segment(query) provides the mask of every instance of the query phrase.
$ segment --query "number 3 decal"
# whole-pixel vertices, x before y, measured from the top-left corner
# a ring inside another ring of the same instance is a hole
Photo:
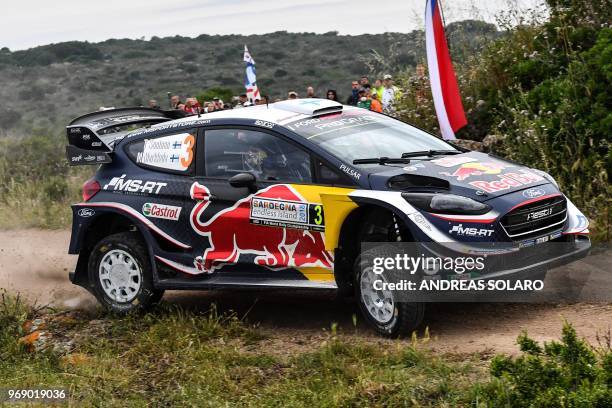
[[[322,212],[322,206],[320,205],[316,205],[314,208],[315,213],[316,215],[314,219],[314,223],[318,225],[321,225],[323,221]]]
[[[193,147],[195,143],[195,139],[193,135],[190,134],[184,139],[183,144],[186,145],[187,150],[186,148],[187,157],[181,157],[180,160],[180,164],[186,169],[189,167],[193,159]]]

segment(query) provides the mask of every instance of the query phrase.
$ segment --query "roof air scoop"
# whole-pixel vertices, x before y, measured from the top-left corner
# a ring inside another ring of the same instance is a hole
[[[319,116],[332,113],[338,113],[342,111],[343,105],[335,101],[326,99],[312,98],[308,98],[304,99],[296,99],[277,102],[273,105],[275,108],[310,116]]]

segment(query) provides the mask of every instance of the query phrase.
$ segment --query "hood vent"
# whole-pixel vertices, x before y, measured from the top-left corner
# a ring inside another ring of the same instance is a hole
[[[429,191],[427,192],[442,190],[449,190],[450,186],[449,182],[445,180],[433,177],[408,174],[404,174],[396,176],[390,178],[387,183],[388,188],[392,190],[405,191]]]

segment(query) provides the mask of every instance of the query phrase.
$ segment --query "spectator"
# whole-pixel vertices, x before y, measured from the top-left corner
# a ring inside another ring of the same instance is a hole
[[[378,100],[381,101],[384,90],[384,88],[383,83],[381,79],[376,79],[373,87],[372,88],[372,96],[376,95],[378,96]]]
[[[371,101],[370,110],[375,112],[382,113],[383,111],[382,105],[379,100],[378,98],[378,94],[372,92],[371,97]]]
[[[349,105],[356,106],[359,101],[359,96],[358,94],[360,89],[359,82],[357,81],[352,81],[351,87],[352,87],[351,91],[351,95],[348,97],[347,101],[347,105]]]
[[[245,94],[241,94],[239,97],[239,105],[238,103],[237,107],[246,107],[251,105],[250,101],[248,100],[248,96]]]
[[[391,75],[385,75],[383,83],[384,83],[384,89],[381,102],[382,102],[383,110],[386,112],[390,112],[392,109],[392,105],[395,99],[396,93],[396,89],[393,85],[393,80]]]
[[[152,99],[148,101],[148,104],[149,108],[156,109],[161,109],[161,107],[160,107],[155,99]]]
[[[200,106],[196,98],[187,98],[183,109],[188,115],[194,115],[200,113]]]
[[[182,103],[180,100],[180,98],[178,95],[174,95],[171,97],[170,104],[171,109],[181,109],[179,105],[183,104]]]
[[[215,107],[215,110],[223,110],[223,101],[218,97],[214,97],[213,99],[213,103]]]
[[[364,75],[363,75],[360,80],[360,84],[363,88],[364,87],[367,85],[369,86],[370,85],[368,76]]]
[[[289,91],[288,94],[288,99],[298,99],[298,95],[297,92],[293,91]]]
[[[312,86],[308,86],[307,88],[306,95],[307,98],[316,98],[314,88]]]
[[[335,90],[331,89],[329,89],[328,91],[327,89],[326,97],[329,101],[330,100],[338,102],[337,92]]]
[[[358,96],[359,94],[359,100],[357,104],[357,107],[365,109],[370,110],[371,106],[371,100],[369,96],[368,91],[364,88],[360,88],[359,91]]]

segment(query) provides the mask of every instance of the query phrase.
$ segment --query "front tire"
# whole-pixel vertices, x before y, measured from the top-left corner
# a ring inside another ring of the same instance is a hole
[[[388,290],[374,290],[373,285],[374,280],[380,279],[384,280],[384,276],[374,274],[371,259],[376,256],[394,256],[381,248],[377,248],[360,255],[354,265],[355,286],[357,298],[362,314],[371,326],[380,334],[387,337],[403,337],[411,335],[413,331],[417,329],[423,320],[425,307],[423,303],[415,302],[400,302],[396,301],[394,293]]]
[[[145,309],[160,300],[163,295],[163,291],[154,289],[153,284],[151,264],[146,249],[138,234],[131,232],[123,232],[106,237],[96,244],[91,253],[88,268],[89,281],[94,294],[100,303],[107,309],[114,312],[123,314],[140,309]]]

